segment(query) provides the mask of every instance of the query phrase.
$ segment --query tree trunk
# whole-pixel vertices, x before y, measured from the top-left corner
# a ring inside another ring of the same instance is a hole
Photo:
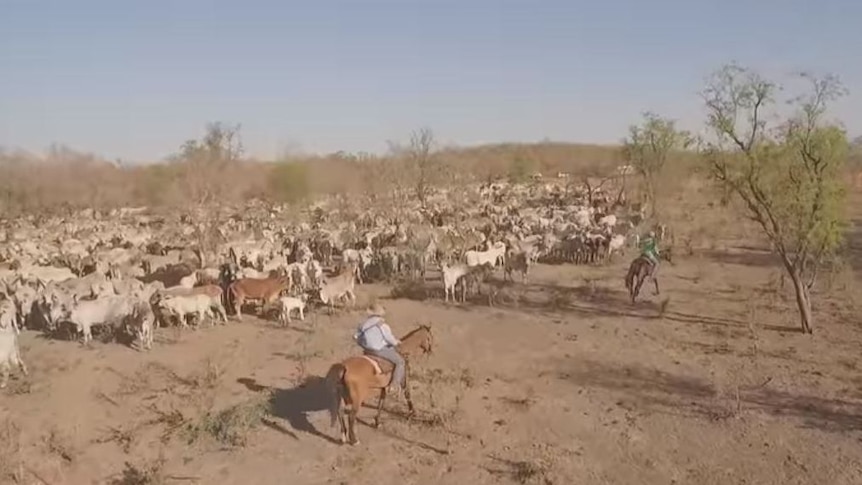
[[[797,305],[800,313],[802,333],[811,334],[813,330],[813,317],[810,300],[809,290],[801,275],[795,268],[789,272],[793,283],[796,296]]]

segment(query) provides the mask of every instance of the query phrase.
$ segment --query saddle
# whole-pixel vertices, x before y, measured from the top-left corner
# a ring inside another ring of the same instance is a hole
[[[643,261],[652,267],[653,266],[656,264],[647,256],[643,254],[642,254],[636,259],[639,259]]]
[[[387,360],[383,358],[364,352],[362,356],[360,356],[364,358],[370,362],[374,368],[375,375],[386,373],[391,373],[394,369],[394,364]]]

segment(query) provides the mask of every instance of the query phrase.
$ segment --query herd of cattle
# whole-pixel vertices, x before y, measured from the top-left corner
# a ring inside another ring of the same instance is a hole
[[[421,205],[369,202],[363,211],[335,196],[297,216],[286,207],[255,202],[232,212],[227,208],[200,210],[181,215],[158,215],[144,208],[118,209],[106,213],[88,210],[61,217],[25,217],[0,222],[0,364],[3,368],[2,386],[6,385],[10,365],[26,373],[16,340],[21,328],[42,331],[52,336],[77,335],[87,344],[95,328],[101,336],[124,336],[137,341],[137,349],[151,349],[155,327],[199,325],[205,321],[227,323],[229,310],[241,320],[243,305],[257,302],[262,310],[276,310],[282,323],[290,322],[292,311],[302,319],[310,302],[331,306],[344,301],[355,303],[354,285],[397,278],[427,281],[428,269],[440,272],[446,301],[460,288],[462,302],[472,280],[502,267],[505,280],[518,273],[524,281],[532,264],[538,261],[598,263],[636,242],[638,225],[642,219],[641,209],[616,202],[603,192],[548,184],[521,185],[498,183],[436,192]]]

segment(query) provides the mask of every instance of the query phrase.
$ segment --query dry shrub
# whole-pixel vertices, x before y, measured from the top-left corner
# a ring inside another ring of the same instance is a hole
[[[438,368],[415,370],[411,368],[408,383],[414,389],[413,382],[421,383],[419,390],[427,396],[428,412],[423,416],[416,417],[415,421],[426,426],[437,427],[450,430],[458,420],[462,412],[462,400],[467,389],[472,388],[475,384],[475,379],[471,371],[465,368],[458,370],[446,370]]]
[[[137,165],[108,161],[94,154],[77,152],[58,146],[42,157],[26,153],[0,153],[0,209],[5,215],[63,213],[88,208],[99,210],[122,206],[181,207],[209,202],[236,203],[256,199],[290,202],[299,202],[311,196],[327,194],[364,195],[375,198],[391,189],[406,188],[409,184],[402,160],[394,156],[379,157],[365,154],[354,155],[341,152],[325,156],[289,156],[275,163],[234,158],[214,160],[188,155],[185,145],[171,162]],[[517,157],[529,160],[543,172],[567,171],[576,176],[583,167],[598,166],[609,172],[622,161],[618,147],[545,142],[537,144],[505,144],[440,150],[439,156],[447,178],[438,181],[444,185],[456,185],[475,180],[484,180],[506,174],[511,161]]]
[[[104,432],[103,436],[95,440],[94,443],[108,443],[112,442],[117,444],[124,453],[128,454],[137,437],[136,433],[140,427],[141,426],[117,427],[110,427]]]
[[[20,442],[21,430],[11,417],[7,417],[0,422],[0,483],[8,483],[5,481],[10,480],[14,483],[19,483],[23,478],[23,467]]]
[[[269,412],[271,396],[255,396],[255,397],[217,412],[207,411],[195,422],[188,425],[185,431],[185,435],[189,444],[193,444],[205,437],[215,440],[219,444],[229,447],[242,447],[246,445],[249,433],[259,425]]]
[[[539,484],[546,485],[554,483],[548,476],[551,467],[547,460],[542,459],[526,460],[512,460],[490,457],[496,462],[502,465],[502,467],[490,467],[486,468],[491,474],[501,477],[507,477],[514,482],[526,485],[529,484]]]
[[[47,452],[52,455],[58,456],[65,462],[70,463],[74,462],[78,454],[78,450],[71,436],[56,427],[52,427],[43,438],[43,443]]]
[[[204,360],[201,368],[186,378],[192,388],[207,390],[215,389],[218,385],[224,373],[225,366],[211,356]]]
[[[166,459],[161,455],[155,460],[145,463],[139,466],[128,462],[124,463],[124,470],[117,476],[113,477],[109,483],[112,485],[163,485],[168,483],[169,478],[165,474],[164,470]]]

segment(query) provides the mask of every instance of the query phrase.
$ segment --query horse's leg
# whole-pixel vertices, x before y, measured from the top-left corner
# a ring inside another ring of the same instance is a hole
[[[634,303],[637,297],[638,296],[646,276],[642,274],[639,272],[637,276],[637,280],[634,291],[632,297],[632,302]]]
[[[374,428],[378,428],[380,424],[380,419],[382,411],[387,394],[386,387],[381,387],[380,394],[378,400],[377,413],[374,420]]]
[[[408,408],[408,417],[412,417],[415,413],[415,410],[410,390],[409,371],[409,362],[405,362],[404,395],[407,402]]]
[[[361,408],[364,400],[362,390],[358,385],[354,385],[349,388],[351,403],[351,407],[347,410],[348,430],[348,444],[355,445],[359,443],[355,432],[357,416],[358,412]]]
[[[355,433],[356,420],[357,408],[357,404],[361,406],[361,403],[356,403],[347,411],[348,429],[348,444],[355,445],[359,443]]]
[[[345,408],[347,403],[342,402],[345,406],[341,406],[338,411],[337,417],[338,417],[341,433],[341,443],[345,445],[348,441],[348,428],[347,424],[345,420]]]

